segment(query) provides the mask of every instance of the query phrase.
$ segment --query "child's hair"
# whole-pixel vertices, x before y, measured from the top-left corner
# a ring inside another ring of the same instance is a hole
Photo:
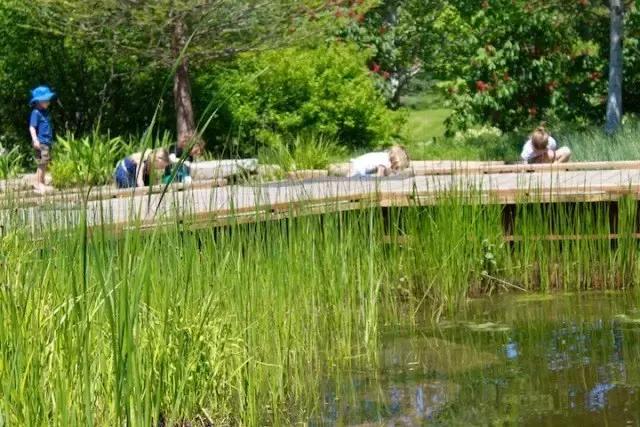
[[[164,148],[158,148],[151,150],[145,150],[141,155],[141,162],[147,162],[148,165],[150,161],[154,165],[159,161],[169,164],[170,163],[170,159],[168,150]]]
[[[161,161],[165,163],[169,163],[170,162],[169,153],[167,149],[163,148],[157,148],[151,152],[151,159],[157,162],[157,161]]]
[[[160,160],[169,159],[169,151],[165,148],[160,147],[153,149],[145,149],[141,152],[134,154],[134,156],[137,155],[141,156],[143,161],[150,159],[158,159]]]
[[[391,165],[391,169],[394,171],[398,171],[403,170],[409,167],[410,163],[409,156],[404,146],[399,145],[395,145],[389,149],[389,157]]]
[[[201,139],[193,145],[190,150],[191,154],[195,153],[193,152],[195,151],[199,154],[197,155],[202,155],[205,149],[205,142]]]
[[[546,130],[544,126],[540,126],[534,130],[534,131],[531,135],[531,139],[534,150],[543,150],[547,149],[550,135]]]

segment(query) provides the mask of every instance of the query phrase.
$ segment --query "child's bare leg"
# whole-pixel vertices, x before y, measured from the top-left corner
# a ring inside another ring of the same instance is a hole
[[[555,152],[555,159],[554,163],[564,163],[569,162],[569,161],[571,157],[571,150],[567,147],[562,147]]]
[[[554,151],[549,149],[544,157],[544,163],[552,163],[555,161],[556,155]]]
[[[533,160],[532,163],[535,164],[546,164],[553,163],[554,159],[555,156],[553,150],[549,150],[544,153],[544,154],[540,155]]]
[[[45,187],[45,182],[46,168],[42,165],[38,165],[35,176],[34,188],[37,190],[43,190]]]
[[[41,166],[38,166],[36,173],[36,183],[40,185],[44,185],[45,183],[45,171],[44,166],[40,165]]]
[[[48,148],[41,146],[38,150],[38,164],[35,176],[35,180],[34,187],[38,190],[42,190],[46,187],[45,183],[46,173],[50,159],[50,152]]]

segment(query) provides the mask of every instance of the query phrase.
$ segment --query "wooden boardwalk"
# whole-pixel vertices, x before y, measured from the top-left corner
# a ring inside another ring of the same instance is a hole
[[[624,196],[640,199],[640,163],[636,162],[567,164],[561,167],[489,164],[460,165],[455,168],[433,168],[417,176],[355,179],[329,177],[306,181],[292,181],[258,184],[215,186],[216,182],[209,182],[193,187],[173,187],[164,195],[147,189],[127,190],[100,195],[94,192],[87,203],[87,219],[90,226],[103,225],[120,229],[132,226],[153,227],[165,224],[174,224],[177,218],[187,219],[190,224],[205,226],[228,223],[259,221],[265,219],[326,212],[358,209],[367,206],[406,206],[435,204],[444,197],[459,197],[469,203],[493,203],[504,204],[548,202],[588,202],[615,201]],[[40,203],[4,210],[4,224],[27,224],[33,228],[71,226],[78,223],[84,204],[79,192],[75,196],[43,198]]]

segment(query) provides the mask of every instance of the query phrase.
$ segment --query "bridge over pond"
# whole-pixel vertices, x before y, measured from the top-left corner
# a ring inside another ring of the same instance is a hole
[[[8,192],[3,199],[6,225],[10,223],[8,216],[34,228],[71,225],[78,222],[85,205],[89,226],[106,225],[120,231],[132,226],[150,228],[165,224],[175,224],[176,218],[188,219],[190,225],[203,227],[241,222],[251,222],[300,215],[352,210],[374,206],[385,208],[395,206],[401,207],[435,205],[445,197],[456,197],[468,203],[498,204],[510,206],[520,203],[541,203],[616,202],[623,197],[640,199],[640,162],[575,163],[563,165],[506,165],[498,163],[467,162],[417,162],[411,176],[351,179],[344,177],[321,176],[305,180],[222,185],[224,181],[214,179],[187,186],[179,185],[171,186],[166,190],[160,187],[131,190],[115,190],[108,188],[58,193],[52,195],[21,197],[19,192],[12,198]]]

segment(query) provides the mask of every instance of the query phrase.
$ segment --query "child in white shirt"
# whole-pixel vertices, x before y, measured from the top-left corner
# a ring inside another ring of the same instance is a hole
[[[386,151],[368,153],[351,160],[348,177],[377,176],[379,177],[388,176],[393,173],[397,173],[409,167],[410,162],[408,154],[404,147],[397,145]]]
[[[550,136],[544,127],[538,127],[532,134],[525,144],[522,151],[521,156],[522,160],[527,164],[560,163],[565,163],[569,161],[571,157],[571,150],[567,147],[558,148],[556,140]]]

